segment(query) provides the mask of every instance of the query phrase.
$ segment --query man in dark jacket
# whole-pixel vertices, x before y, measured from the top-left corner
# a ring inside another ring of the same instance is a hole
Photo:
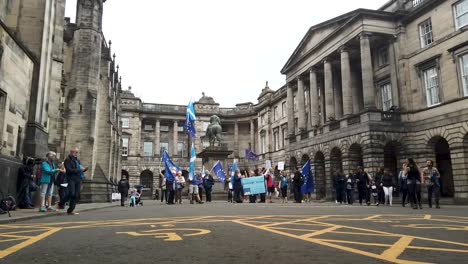
[[[87,171],[88,167],[81,166],[80,162],[77,157],[79,152],[78,147],[71,150],[69,155],[65,161],[64,164],[66,171],[66,176],[68,184],[68,197],[64,201],[60,201],[59,206],[58,204],[59,209],[63,209],[65,205],[66,200],[69,200],[69,207],[67,211],[68,215],[75,215],[74,211],[80,192],[80,184],[82,179],[81,174]]]
[[[293,188],[294,193],[295,203],[302,203],[302,195],[301,188],[304,182],[303,177],[300,171],[299,171],[297,167],[293,178]]]
[[[214,184],[214,179],[212,175],[210,174],[208,170],[205,171],[205,176],[203,180],[206,196],[206,200],[207,202],[211,202],[212,200],[211,196],[212,190],[212,188]]]
[[[24,165],[19,168],[17,178],[17,195],[20,209],[33,209],[31,195],[31,191],[36,191],[32,185],[33,175],[33,168],[35,163],[33,159],[28,158],[24,161]]]
[[[359,200],[360,205],[362,205],[363,198],[364,200],[365,198],[367,205],[370,205],[370,195],[369,191],[370,183],[370,178],[366,172],[364,171],[362,167],[358,167],[358,169],[357,173],[355,177],[357,184]]]
[[[382,180],[384,175],[384,167],[381,167],[377,173],[375,174],[375,178],[374,180],[377,187],[378,195],[378,204],[384,204],[385,202],[385,197],[383,188],[383,184]]]
[[[130,186],[128,180],[126,179],[126,175],[122,175],[122,177],[118,184],[118,190],[121,195],[121,206],[123,207],[128,195],[128,193]]]

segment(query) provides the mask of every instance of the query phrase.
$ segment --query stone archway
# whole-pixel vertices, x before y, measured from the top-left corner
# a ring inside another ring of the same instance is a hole
[[[330,176],[329,174],[330,183],[329,188],[330,192],[328,192],[334,196],[332,197],[336,197],[334,185],[334,177],[336,172],[338,172],[343,173],[342,152],[338,147],[336,147],[331,150],[330,155]]]
[[[434,152],[435,160],[434,159],[435,164],[441,175],[440,184],[441,182],[441,196],[446,197],[454,197],[454,186],[452,166],[452,162],[449,144],[446,139],[440,136],[436,136],[429,140],[429,144]]]
[[[297,159],[295,157],[291,157],[289,163],[289,167],[291,175],[292,174],[294,173],[298,165]]]
[[[349,151],[348,158],[349,156],[349,172],[354,173],[354,172],[357,168],[359,166],[363,167],[364,164],[363,159],[363,153],[361,145],[357,143],[355,143],[350,146]]]
[[[306,154],[304,154],[301,159],[301,165],[300,163],[301,167],[306,163],[306,162],[310,160],[309,156]]]
[[[326,186],[325,165],[325,157],[323,153],[319,151],[315,154],[314,161],[315,182],[316,196],[317,199],[322,199],[326,197]]]
[[[145,170],[140,173],[140,185],[142,189],[142,196],[151,197],[153,192],[153,172],[148,169]]]
[[[398,176],[400,168],[398,161],[401,157],[400,158],[401,154],[400,148],[401,150],[401,145],[396,141],[389,141],[384,147],[384,168],[388,169],[392,174],[394,178],[395,183],[398,183]]]

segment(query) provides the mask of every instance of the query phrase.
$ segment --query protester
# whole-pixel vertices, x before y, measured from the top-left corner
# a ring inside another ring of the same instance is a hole
[[[257,197],[257,195],[255,194],[250,194],[249,197],[249,203],[256,203]],[[250,170],[249,177],[254,177],[258,174],[254,171],[256,170]]]
[[[185,179],[182,175],[182,172],[180,171],[179,170],[176,174],[176,198],[175,203],[183,204],[182,203],[182,191],[184,187],[185,189]],[[197,189],[197,193],[198,191],[198,187],[199,186],[195,185]],[[195,183],[196,181],[196,177],[194,177]]]
[[[64,170],[58,169],[55,162],[56,156],[56,152],[49,151],[46,155],[46,161],[42,162],[41,165],[42,174],[40,180],[40,203],[39,212],[44,212],[48,211],[52,212],[57,210],[52,206],[52,197],[54,188],[55,176],[56,172],[64,172]]]
[[[173,168],[171,168],[171,173],[173,176],[173,178],[171,179],[166,179],[166,186],[168,198],[167,200],[167,204],[172,205],[174,204],[175,188],[175,178],[177,174],[176,170]]]
[[[26,158],[23,163],[23,165],[19,168],[17,176],[17,196],[18,204],[21,209],[35,209],[32,203],[31,194],[32,192],[36,191],[37,187],[34,181],[33,169],[35,164],[34,159]]]
[[[287,195],[288,193],[289,181],[290,183],[289,178],[285,170],[281,172],[280,180],[279,184],[281,192],[282,203],[287,203],[288,201]]]
[[[233,184],[234,192],[234,201],[237,203],[242,203],[243,201],[241,195],[242,189],[242,185],[241,180],[243,177],[238,169],[236,169],[234,173],[234,180]]]
[[[408,189],[407,180],[406,169],[408,164],[406,160],[403,164],[402,169],[399,174],[398,181],[399,179],[399,185],[400,191],[402,194],[402,207],[405,207],[408,194]]]
[[[270,168],[264,177],[265,177],[266,184],[267,190],[267,194],[269,201],[269,203],[272,203],[272,197],[275,193],[275,185],[274,176],[274,172],[273,168]]]
[[[393,198],[394,181],[394,177],[393,176],[388,169],[384,169],[384,173],[382,177],[381,182],[384,192],[384,203],[382,204],[392,206]]]
[[[407,180],[408,192],[410,202],[413,209],[418,209],[418,204],[420,209],[422,209],[422,205],[420,199],[418,199],[417,194],[418,190],[417,189],[417,184],[421,179],[421,175],[420,171],[418,167],[412,158],[407,159],[407,166],[405,171],[407,176]]]
[[[211,202],[212,200],[212,195],[211,197],[212,192],[212,188],[214,184],[214,179],[213,177],[207,169],[205,172],[205,176],[203,179],[203,183],[205,191],[206,197],[206,202]]]
[[[126,177],[126,175],[122,175],[122,177],[118,184],[118,190],[121,195],[121,205],[123,208],[125,201],[126,201],[128,196],[128,192],[130,188],[129,182]]]
[[[228,202],[233,202],[233,194],[232,192],[233,188],[232,181],[232,177],[227,177],[225,180],[225,184],[224,189],[226,193],[227,191],[228,197]],[[230,174],[225,174],[228,175]]]
[[[167,204],[168,200],[168,195],[166,185],[166,180],[165,176],[161,173],[159,175],[160,188],[160,192],[161,194],[160,199],[161,203],[166,202]]]
[[[66,159],[64,163],[66,172],[66,176],[68,185],[68,194],[67,199],[59,202],[59,208],[62,209],[64,208],[66,200],[69,200],[69,207],[67,211],[68,215],[73,215],[78,214],[74,212],[78,198],[80,194],[80,185],[85,172],[88,170],[88,167],[83,167],[80,162],[78,158],[79,148],[75,148],[70,151],[69,155]]]
[[[424,184],[426,185],[428,194],[428,202],[429,208],[432,208],[432,196],[434,195],[437,210],[438,209],[440,209],[439,201],[440,199],[440,174],[436,167],[435,169],[433,166],[433,161],[431,160],[427,160],[426,165],[426,166],[423,170],[423,176]]]
[[[266,192],[264,193],[260,193],[260,202],[258,203],[265,203],[266,201]],[[255,172],[256,172],[256,176],[263,176],[263,172],[265,171],[265,168],[261,168],[263,169],[260,172],[257,168]],[[265,190],[267,190],[266,183],[265,181]]]
[[[203,199],[203,193],[204,187],[202,174],[201,173],[197,173],[196,176],[196,180],[198,188],[198,196],[201,202]]]
[[[354,201],[354,191],[355,179],[353,173],[350,172],[347,177],[346,180],[346,196],[348,204],[352,205]]]
[[[297,167],[293,178],[293,179],[294,195],[295,203],[302,203],[302,195],[301,188],[304,182],[303,177],[301,173]]]

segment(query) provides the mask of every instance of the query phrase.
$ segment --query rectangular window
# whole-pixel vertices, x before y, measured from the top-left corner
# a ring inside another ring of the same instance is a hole
[[[460,64],[462,83],[463,90],[463,94],[464,96],[468,96],[468,53],[460,57]]]
[[[130,138],[122,138],[122,156],[128,156],[129,139]]]
[[[152,157],[153,155],[153,142],[144,142],[143,149],[143,155],[146,157]]]
[[[261,153],[266,153],[266,139],[265,135],[262,135],[261,138]]]
[[[143,129],[144,127],[144,131],[154,131],[154,125],[152,124],[144,124]]]
[[[184,132],[184,127],[182,126],[178,126],[178,128],[177,126],[178,132]]]
[[[433,37],[431,20],[429,19],[420,24],[419,27],[420,36],[421,48],[423,48],[433,43]]]
[[[390,47],[386,46],[382,48],[378,51],[378,66],[381,67],[387,65],[389,62],[389,48]]]
[[[276,121],[278,117],[277,112],[278,114],[278,107],[276,106],[274,107],[273,116],[273,121]]]
[[[380,88],[382,103],[382,110],[385,111],[389,111],[393,104],[392,99],[392,94],[391,85],[390,83],[386,83],[382,85],[381,84]]]
[[[161,142],[160,145],[160,156],[162,156],[164,151],[168,152],[169,150],[169,143],[163,142]]]
[[[282,130],[281,137],[281,148],[284,148],[285,146],[285,142],[287,135],[287,129],[288,128],[284,127],[280,130]]]
[[[455,21],[456,27],[457,30],[467,25],[468,25],[468,0],[463,0],[459,2],[454,6]]]
[[[129,122],[130,122],[129,118],[121,118],[122,124],[122,128],[130,128],[130,126]]]
[[[177,154],[179,157],[183,157],[185,153],[184,148],[184,143],[178,142],[177,147]]]
[[[441,102],[439,92],[439,81],[438,72],[436,67],[432,67],[423,71],[424,84],[426,96],[427,104],[428,107],[439,104]]]
[[[282,105],[282,117],[285,117],[287,114],[286,102],[283,102]]]
[[[169,126],[165,125],[161,125],[160,128],[160,132],[168,132],[169,130]]]

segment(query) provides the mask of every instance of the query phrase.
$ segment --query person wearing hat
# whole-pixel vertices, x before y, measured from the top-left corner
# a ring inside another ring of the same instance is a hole
[[[52,197],[55,178],[55,174],[58,172],[64,172],[64,169],[58,169],[55,162],[56,156],[56,152],[49,151],[46,155],[46,161],[42,162],[41,167],[42,171],[42,175],[40,181],[40,205],[39,212],[56,211],[56,209],[52,205]]]

